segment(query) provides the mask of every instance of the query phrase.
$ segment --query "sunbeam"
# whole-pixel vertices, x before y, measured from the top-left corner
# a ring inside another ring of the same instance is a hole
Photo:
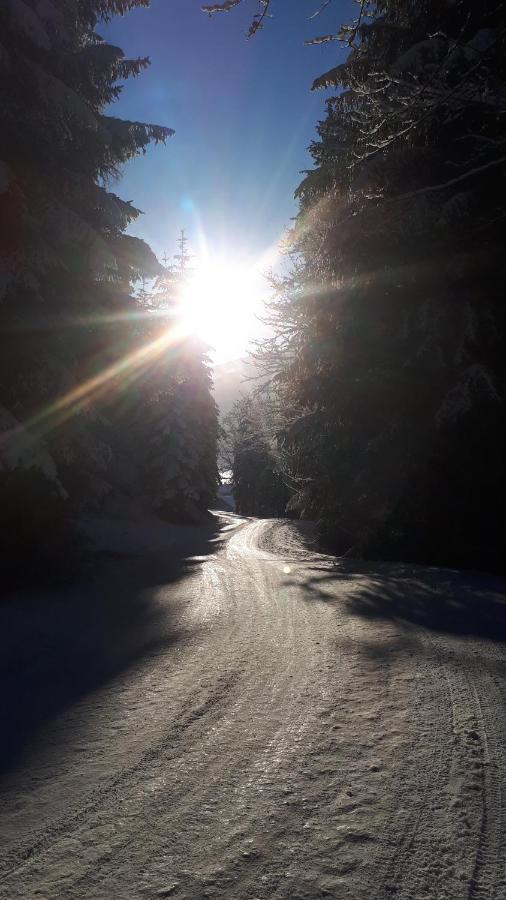
[[[154,340],[135,349],[63,395],[15,428],[2,434],[1,439],[3,443],[13,442],[27,430],[36,429],[40,436],[46,433],[80,411],[91,401],[105,394],[115,379],[121,377],[128,379],[159,358],[164,352],[178,344],[188,337],[188,332],[181,323],[166,329]]]

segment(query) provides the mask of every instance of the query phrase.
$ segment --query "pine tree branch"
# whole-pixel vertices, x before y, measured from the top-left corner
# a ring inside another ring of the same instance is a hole
[[[506,163],[506,155],[498,159],[492,160],[480,166],[474,168],[445,182],[436,185],[432,185],[386,199],[382,201],[381,206],[397,201],[408,199],[428,193],[438,192],[446,189],[484,171],[499,165]]]

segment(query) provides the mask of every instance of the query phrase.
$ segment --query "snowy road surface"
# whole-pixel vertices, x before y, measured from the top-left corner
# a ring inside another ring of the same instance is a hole
[[[5,771],[0,819],[0,898],[55,898],[245,898],[459,898],[506,898],[505,808],[506,732],[505,644],[499,630],[504,608],[504,581],[412,567],[346,562],[306,551],[291,524],[221,516],[221,533],[205,553],[166,583],[150,583],[143,595],[150,606],[156,640],[144,642],[142,653],[96,677],[92,686],[69,693],[28,735]],[[66,670],[53,672],[55,684],[75,677],[69,657]]]

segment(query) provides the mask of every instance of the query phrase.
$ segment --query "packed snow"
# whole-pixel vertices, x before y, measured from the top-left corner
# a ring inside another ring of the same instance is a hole
[[[58,618],[65,614],[67,629],[81,627],[70,604],[47,624],[41,615],[42,655],[10,653],[10,688],[21,707],[31,711],[52,684],[57,701],[24,735],[7,764],[3,784],[0,898],[133,898],[315,898],[490,898],[506,897],[504,846],[505,652],[498,626],[504,611],[505,586],[502,580],[440,570],[333,559],[306,546],[300,526],[287,522],[254,521],[223,514],[220,528],[202,536],[172,575],[163,552],[109,565],[94,582],[108,615],[99,616],[100,602],[91,605],[105,631],[101,667],[95,657],[94,678],[76,678],[89,659],[55,653],[65,666],[52,667],[47,655]],[[19,638],[29,639],[30,618],[20,614]]]

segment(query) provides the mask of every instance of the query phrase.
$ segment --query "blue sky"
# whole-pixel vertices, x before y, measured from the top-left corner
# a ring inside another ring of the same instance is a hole
[[[138,78],[130,80],[111,112],[120,117],[168,125],[177,131],[165,147],[150,148],[145,156],[130,162],[115,190],[146,213],[131,230],[148,241],[159,255],[174,253],[178,230],[184,226],[195,249],[202,233],[212,251],[222,256],[252,258],[277,241],[297,210],[293,197],[302,170],[311,166],[307,148],[324,107],[325,92],[310,93],[311,80],[345,57],[338,44],[303,47],[304,38],[337,31],[342,21],[350,21],[356,8],[352,0],[336,0],[313,22],[308,17],[318,8],[319,0],[272,0],[275,17],[250,41],[243,35],[258,5],[255,0],[245,0],[237,10],[210,19],[201,12],[199,0],[152,0],[150,9],[138,9],[99,28],[100,33],[130,56],[151,56],[151,67]]]

